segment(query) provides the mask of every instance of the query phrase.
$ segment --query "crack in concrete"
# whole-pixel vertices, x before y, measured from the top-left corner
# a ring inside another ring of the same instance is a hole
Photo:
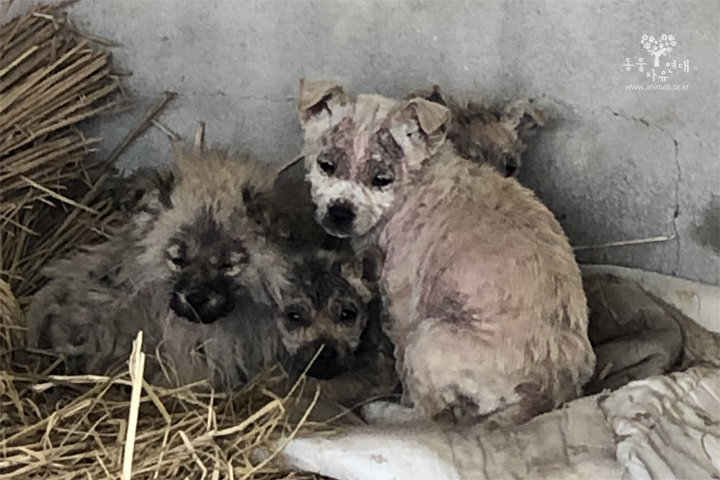
[[[677,222],[680,215],[679,195],[680,193],[680,184],[682,180],[682,170],[679,158],[679,143],[675,137],[667,130],[659,126],[644,119],[631,116],[629,117],[613,110],[613,116],[622,118],[626,120],[640,123],[647,127],[657,129],[672,140],[674,151],[674,160],[677,172],[674,189],[674,208],[671,223],[676,246],[676,250],[675,267],[672,272],[672,275],[677,275],[680,267],[681,259],[681,242]]]

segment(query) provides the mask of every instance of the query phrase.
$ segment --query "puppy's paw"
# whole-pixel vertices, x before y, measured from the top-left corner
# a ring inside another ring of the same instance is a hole
[[[292,470],[293,466],[289,462],[283,449],[288,440],[286,439],[278,439],[269,445],[256,447],[249,452],[249,460],[254,465],[258,465],[264,462],[268,462],[264,465],[268,468],[274,469],[282,471]]]
[[[416,422],[422,418],[422,415],[416,410],[397,403],[385,401],[377,401],[364,405],[361,409],[361,416],[366,423],[373,425],[399,425]]]

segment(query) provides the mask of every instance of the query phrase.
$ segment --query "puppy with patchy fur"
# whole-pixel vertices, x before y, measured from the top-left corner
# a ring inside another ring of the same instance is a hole
[[[447,98],[436,84],[431,87],[414,91],[407,95],[408,99],[419,97],[449,107],[452,113],[452,121],[447,137],[455,146],[457,153],[462,157],[479,164],[489,164],[506,176],[516,176],[521,166],[521,157],[525,149],[524,139],[533,131],[545,125],[546,119],[544,112],[535,106],[531,100],[518,100],[499,108],[489,108],[473,102],[462,104],[451,98]],[[304,157],[298,157],[283,167],[278,174],[273,191],[268,203],[271,214],[270,222],[272,226],[270,233],[278,242],[289,246],[291,250],[318,247],[328,250],[351,250],[347,239],[330,236],[314,219],[314,212],[309,183],[305,180]],[[136,189],[130,189],[124,196],[125,205],[132,194],[142,196]]]
[[[331,234],[352,239],[355,247],[377,244],[386,255],[381,284],[390,316],[389,335],[395,345],[396,367],[403,383],[403,407],[380,403],[369,405],[366,414],[379,420],[399,416],[471,423],[490,418],[498,422],[520,423],[578,396],[584,383],[592,376],[595,358],[587,336],[587,309],[579,270],[564,232],[550,211],[529,190],[487,165],[476,165],[458,156],[446,139],[451,118],[447,107],[421,98],[399,101],[376,95],[350,96],[336,83],[301,81],[298,109],[305,136],[304,155],[318,222]]]

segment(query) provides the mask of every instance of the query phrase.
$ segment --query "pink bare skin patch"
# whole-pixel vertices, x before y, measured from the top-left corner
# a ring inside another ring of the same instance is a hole
[[[360,131],[354,139],[353,144],[353,158],[356,164],[363,160],[365,158],[366,152],[369,142],[370,136],[367,131]]]

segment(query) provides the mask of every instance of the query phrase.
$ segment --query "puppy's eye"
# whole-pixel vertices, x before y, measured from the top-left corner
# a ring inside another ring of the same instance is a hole
[[[372,180],[372,185],[377,188],[382,188],[388,186],[394,182],[394,176],[389,173],[378,173]]]
[[[248,259],[248,254],[244,251],[237,251],[239,252],[234,252],[230,254],[229,259],[229,263],[233,264],[246,263]]]
[[[171,246],[167,249],[166,254],[168,259],[168,263],[171,269],[175,271],[178,271],[187,266],[187,261],[184,247],[180,245],[176,244]]]
[[[422,132],[418,129],[419,130],[414,130],[407,133],[406,135],[408,138],[416,140],[422,138]]]
[[[505,166],[505,177],[511,177],[515,175],[518,169],[518,165],[516,159],[508,155],[503,157],[503,161]]]
[[[298,326],[303,324],[306,322],[305,321],[302,315],[297,311],[292,310],[287,312],[286,313],[286,318],[289,323],[294,326]]]
[[[354,322],[357,317],[357,312],[356,310],[347,308],[342,310],[340,315],[340,319],[342,323],[350,323]]]
[[[325,174],[330,175],[334,173],[336,168],[335,162],[325,156],[321,155],[317,160],[317,163],[320,168]]]
[[[240,274],[242,270],[242,266],[248,262],[248,255],[244,252],[234,252],[230,254],[227,262],[224,263],[219,267],[221,271],[223,271],[225,275],[230,277],[234,277]]]
[[[185,259],[178,257],[179,258],[175,258],[171,259],[171,262],[175,265],[181,268],[185,267],[187,265],[187,261],[186,263]]]

